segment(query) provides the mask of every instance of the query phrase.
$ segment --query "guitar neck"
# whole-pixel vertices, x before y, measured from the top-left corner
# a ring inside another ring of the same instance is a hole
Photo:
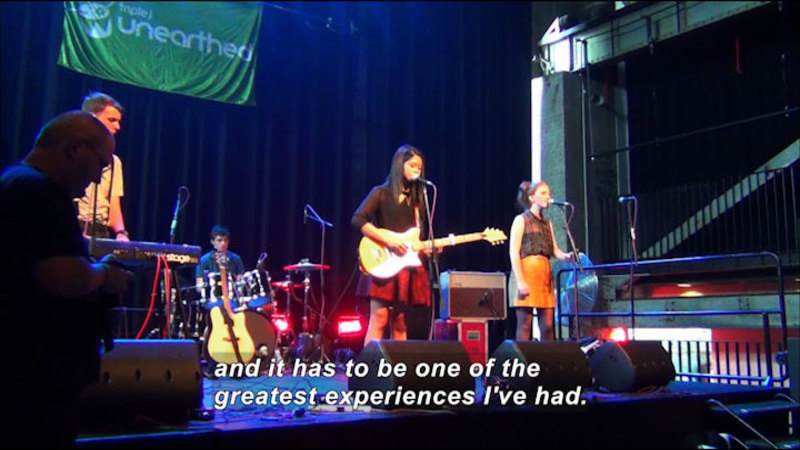
[[[220,265],[220,270],[221,288],[222,294],[223,306],[225,310],[228,314],[232,314],[232,310],[230,309],[230,305],[228,285],[228,277],[227,270],[224,266]]]
[[[475,233],[471,233],[450,237],[434,239],[420,242],[413,250],[418,251],[424,249],[430,249],[434,247],[439,248],[456,245],[464,243],[476,241],[484,239],[484,234],[480,231]]]

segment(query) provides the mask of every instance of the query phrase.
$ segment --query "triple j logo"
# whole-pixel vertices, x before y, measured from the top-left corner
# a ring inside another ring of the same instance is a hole
[[[77,14],[86,21],[82,26],[84,33],[91,38],[100,39],[106,38],[110,36],[112,31],[112,22],[110,18],[111,13],[110,8],[114,2],[105,3],[95,2],[80,2],[77,7]]]

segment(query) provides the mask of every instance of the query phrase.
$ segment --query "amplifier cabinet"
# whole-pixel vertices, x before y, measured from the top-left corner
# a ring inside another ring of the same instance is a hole
[[[501,272],[467,272],[447,271],[440,274],[441,298],[439,313],[439,318],[447,318],[471,320],[498,320],[505,319],[507,314],[506,301],[506,275]]]

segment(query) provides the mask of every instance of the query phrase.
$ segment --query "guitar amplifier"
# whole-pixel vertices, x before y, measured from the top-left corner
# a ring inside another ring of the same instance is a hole
[[[447,271],[440,274],[441,298],[439,313],[439,318],[448,318],[474,320],[489,320],[496,319],[500,320],[506,318],[506,281],[505,274],[501,272],[465,272]]]

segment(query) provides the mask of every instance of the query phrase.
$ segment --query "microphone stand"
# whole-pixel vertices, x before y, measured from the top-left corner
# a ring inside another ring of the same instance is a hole
[[[318,326],[318,332],[322,334],[323,323],[328,321],[323,318],[325,309],[326,299],[325,293],[324,274],[325,236],[325,229],[333,227],[332,223],[326,221],[320,217],[311,205],[306,204],[306,208],[311,214],[307,216],[316,222],[320,224],[321,230],[320,268],[320,283],[321,305],[319,313]],[[325,357],[324,352],[320,353]]]
[[[178,219],[178,214],[180,210],[184,208],[188,201],[190,194],[189,189],[185,186],[180,186],[178,190],[178,196],[176,204],[174,211],[169,234],[170,238],[169,243],[174,245],[175,233],[177,227]],[[186,192],[186,197],[181,203],[181,194],[182,190]]]
[[[165,263],[163,271],[163,280],[170,280],[170,286],[174,283],[174,288],[169,287],[172,292],[164,292],[166,320],[166,331],[161,335],[167,338],[173,338],[177,324],[178,338],[184,337],[188,314],[184,307],[177,272],[171,269]],[[187,203],[191,193],[185,185],[178,188],[178,194],[171,224],[170,223],[169,243],[174,245],[179,212],[184,208]],[[185,199],[181,202],[181,192],[185,191],[186,195]],[[178,323],[174,324],[178,315]]]
[[[630,199],[633,203],[633,214],[631,214],[631,207],[626,207],[629,229],[630,260],[629,281],[630,302],[631,314],[631,329],[635,330],[635,309],[633,284],[634,280],[634,266],[638,265],[638,260],[636,244],[636,236],[635,231],[636,219],[638,211],[638,200],[635,196],[631,196]]]
[[[567,204],[572,208],[569,219],[566,217],[566,211],[562,210],[562,216],[564,223],[564,229],[566,233],[576,265],[573,268],[573,279],[574,287],[573,291],[574,313],[576,339],[580,340],[580,327],[578,303],[578,270],[583,271],[583,268],[579,251],[576,245],[572,234],[569,227],[574,211],[574,206],[571,204]]]
[[[438,190],[435,184],[429,183],[434,189],[434,196],[433,209],[431,209],[427,192],[427,185],[423,185],[422,189],[428,222],[428,238],[432,243],[431,256],[428,260],[430,292],[431,298],[430,313],[428,335],[428,340],[433,340],[434,316],[434,312],[437,302],[437,294],[440,288],[439,281],[439,270],[438,251],[436,246],[435,237],[433,229],[433,214],[435,210],[438,194]]]

